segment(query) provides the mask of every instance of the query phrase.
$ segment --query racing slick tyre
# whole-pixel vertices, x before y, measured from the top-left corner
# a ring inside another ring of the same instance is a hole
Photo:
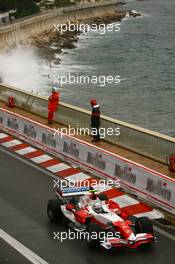
[[[154,233],[153,226],[151,220],[147,217],[140,217],[139,219],[138,217],[135,223],[136,229],[138,234],[139,233],[149,233],[153,235],[154,237]]]
[[[94,223],[89,223],[88,227],[87,231],[88,229],[88,236],[86,238],[86,243],[87,243],[89,248],[94,249],[99,247],[100,243],[100,237],[99,235],[102,230],[102,229],[98,224]]]
[[[47,210],[47,215],[50,221],[51,222],[55,222],[59,220],[61,220],[62,216],[62,214],[60,206],[62,205],[62,201],[58,199],[53,199],[48,201]]]
[[[105,194],[101,193],[96,196],[102,201],[107,201],[108,199],[108,198]]]

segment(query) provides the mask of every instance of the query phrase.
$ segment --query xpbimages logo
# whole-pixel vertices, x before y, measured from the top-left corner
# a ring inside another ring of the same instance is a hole
[[[61,34],[63,34],[67,31],[73,32],[77,31],[82,32],[96,32],[102,35],[106,34],[106,32],[119,32],[120,30],[120,23],[116,23],[108,24],[107,25],[103,23],[98,24],[94,23],[90,24],[79,23],[78,20],[76,23],[72,23],[70,20],[66,25],[66,23],[60,24],[54,24],[54,32],[57,31]]]
[[[80,187],[80,190],[87,190],[87,188],[93,188],[93,190],[100,192],[104,191],[113,187],[118,188],[120,188],[120,180],[116,180],[108,179],[110,180],[99,179],[97,180],[92,178],[90,182],[87,178],[87,180],[82,180],[79,174],[75,175],[73,180],[72,177],[66,177],[66,180],[62,179],[63,180],[55,180],[55,178],[53,182],[54,184],[54,189],[56,189],[60,191],[65,190],[65,188],[72,188],[71,190],[73,191],[73,188],[76,188],[76,189]]]
[[[53,73],[50,77],[51,78],[54,85],[58,85],[61,87],[65,85],[66,84],[79,84],[77,85],[94,84],[101,86],[99,87],[104,87],[105,85],[114,84],[119,84],[121,81],[120,75],[117,74],[113,76],[114,75],[100,75],[98,76],[94,75],[88,76],[90,75],[80,75],[79,73],[75,73],[75,74],[70,73],[67,75],[58,75]]]
[[[88,232],[87,231],[79,232],[71,231],[69,228],[68,232],[64,231],[58,232],[53,232],[53,239],[56,240],[60,241],[62,243],[66,240],[84,240],[88,241],[97,240],[101,243],[104,243],[109,240],[113,238],[120,238],[120,233],[116,231],[114,232],[108,230],[97,232],[96,231]]]
[[[101,139],[103,139],[107,136],[120,136],[120,127],[112,127],[104,128],[106,127],[101,127],[97,130],[96,128],[91,128],[91,129],[87,127],[86,128],[80,127],[71,127],[70,125],[66,128],[67,127],[59,128],[54,128],[53,138],[56,135],[60,135],[61,137],[61,138],[65,136],[63,135],[76,136],[80,136],[84,135],[95,136],[99,133]]]

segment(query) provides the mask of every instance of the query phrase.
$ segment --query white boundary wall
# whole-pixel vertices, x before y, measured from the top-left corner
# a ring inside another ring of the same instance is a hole
[[[139,164],[135,163],[95,146],[70,136],[58,134],[54,135],[54,130],[31,120],[10,112],[1,108],[0,109],[0,129],[10,133],[22,139],[47,151],[56,156],[58,156],[62,159],[72,164],[74,164],[92,173],[104,178],[108,178],[119,179],[123,189],[129,191],[140,198],[152,203],[156,206],[175,215],[175,180],[147,168]]]

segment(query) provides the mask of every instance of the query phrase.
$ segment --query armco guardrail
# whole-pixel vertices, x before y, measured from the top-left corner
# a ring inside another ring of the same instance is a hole
[[[120,129],[120,136],[106,136],[105,139],[106,141],[111,143],[128,149],[135,152],[165,163],[166,163],[166,156],[170,154],[175,152],[175,139],[171,137],[145,129],[139,127],[128,123],[124,122],[102,115],[101,118],[102,122],[100,127],[106,128],[110,127],[114,128],[119,127]],[[23,90],[8,86],[4,84],[0,84],[0,100],[6,102],[9,95],[16,97],[16,105],[21,108],[33,113],[43,116],[43,117],[47,117],[47,98],[42,96],[37,95]],[[90,112],[85,110],[62,102],[55,116],[55,120],[65,125],[69,125],[73,127],[84,128],[89,127],[90,121]]]
[[[40,147],[62,159],[83,169],[102,178],[107,179],[120,180],[120,184],[123,189],[128,191],[142,199],[152,203],[157,207],[167,211],[175,216],[175,180],[156,172],[136,163],[104,150],[98,147],[75,138],[60,132],[54,134],[54,129],[40,124],[32,120],[11,112],[4,109],[0,108],[0,129],[1,129],[21,139],[23,139],[29,143]]]

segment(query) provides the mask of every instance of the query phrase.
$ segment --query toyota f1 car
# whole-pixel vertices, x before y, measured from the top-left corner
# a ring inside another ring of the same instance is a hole
[[[153,226],[149,218],[147,217],[143,217],[137,218],[133,216],[129,216],[124,210],[120,208],[118,204],[112,200],[108,199],[107,196],[101,193],[97,194],[91,187],[80,187],[76,188],[66,188],[61,191],[56,190],[56,199],[48,200],[47,210],[47,214],[50,221],[53,222],[60,221],[63,217],[67,219],[68,225],[71,229],[81,232],[88,232],[89,236],[85,239],[91,249],[100,246],[109,249],[116,247],[123,247],[136,248],[143,244],[153,243],[155,240]],[[110,230],[110,237],[106,235],[105,239],[100,240],[99,236],[93,236],[93,233],[99,234],[102,232],[107,234]]]

